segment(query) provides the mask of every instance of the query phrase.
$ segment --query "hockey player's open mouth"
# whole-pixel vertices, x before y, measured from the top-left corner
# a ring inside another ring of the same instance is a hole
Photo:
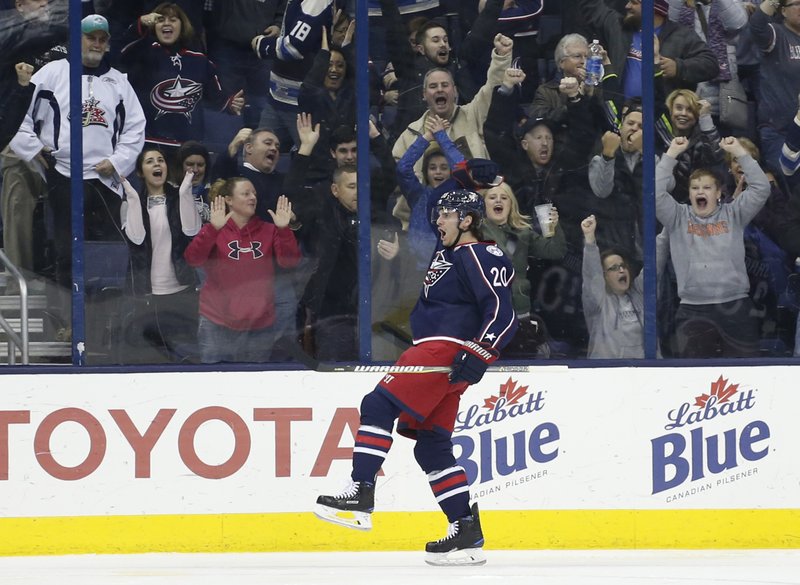
[[[438,228],[438,230],[440,237],[441,240],[444,241],[446,237],[446,232],[444,229],[440,228]]]

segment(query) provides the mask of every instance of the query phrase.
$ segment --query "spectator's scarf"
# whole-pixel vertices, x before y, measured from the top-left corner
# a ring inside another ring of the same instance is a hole
[[[707,27],[703,27],[706,38],[706,44],[718,60],[720,71],[715,81],[729,81],[732,77],[728,55],[725,29],[719,16],[719,3],[712,2],[708,16]],[[695,18],[700,18],[695,7],[691,7],[684,4],[681,8],[679,15],[679,23],[694,30],[695,22]],[[701,5],[700,9],[705,9]]]

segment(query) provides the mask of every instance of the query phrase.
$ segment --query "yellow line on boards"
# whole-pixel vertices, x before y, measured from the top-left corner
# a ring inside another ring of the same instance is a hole
[[[365,532],[335,526],[318,520],[310,513],[58,517],[34,518],[0,518],[0,556],[169,552],[271,552],[423,550],[426,541],[438,539],[446,534],[446,521],[440,512],[378,512],[373,517],[373,530]],[[529,550],[546,549],[687,549],[800,548],[800,509],[746,510],[574,510],[552,511],[486,511],[481,516],[487,549]]]

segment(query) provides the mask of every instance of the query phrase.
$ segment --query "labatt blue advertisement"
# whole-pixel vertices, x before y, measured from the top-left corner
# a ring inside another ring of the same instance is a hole
[[[559,456],[560,431],[557,425],[546,417],[546,390],[531,388],[510,377],[495,391],[485,396],[477,402],[463,399],[456,421],[454,439],[457,462],[465,469],[473,496],[479,498],[545,478],[548,472],[547,465]],[[470,398],[479,395],[470,392]]]
[[[737,383],[720,375],[717,380],[710,382],[709,388],[667,412],[664,428],[668,432],[651,440],[652,454],[652,494],[666,493],[666,502],[674,502],[757,475],[759,470],[756,463],[769,455],[771,432],[768,422],[758,419],[757,406],[758,388],[740,388]]]

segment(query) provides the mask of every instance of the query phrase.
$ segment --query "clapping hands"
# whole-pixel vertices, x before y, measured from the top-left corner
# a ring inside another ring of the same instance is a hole
[[[449,121],[434,114],[431,114],[426,117],[424,125],[425,125],[425,129],[424,136],[430,143],[434,138],[435,133],[441,130],[446,130],[450,127]]]

